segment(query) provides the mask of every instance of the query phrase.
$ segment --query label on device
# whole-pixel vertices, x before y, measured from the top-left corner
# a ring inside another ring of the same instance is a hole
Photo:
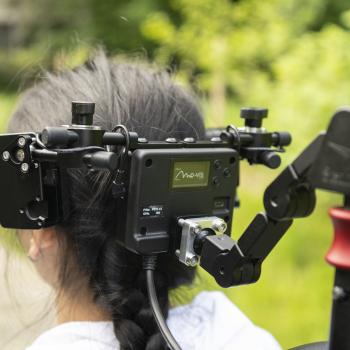
[[[173,170],[171,186],[174,189],[181,188],[204,187],[208,186],[209,173],[210,167],[210,161],[174,161],[173,166]]]
[[[151,206],[143,207],[142,210],[141,216],[144,217],[163,217],[164,215],[164,206],[162,205],[149,205]]]

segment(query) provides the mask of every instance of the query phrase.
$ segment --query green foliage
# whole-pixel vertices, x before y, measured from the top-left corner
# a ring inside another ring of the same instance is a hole
[[[162,10],[169,11],[168,2],[159,0],[145,0],[141,1],[133,0],[121,0],[117,2],[113,0],[107,0],[103,1],[95,0],[90,0],[92,24],[97,40],[101,41],[109,50],[113,52],[122,50],[134,52],[141,49],[145,49],[150,52],[155,47],[150,41],[146,41],[141,32],[139,27],[143,20],[146,13],[150,13],[157,10]]]
[[[174,56],[178,58],[178,68],[180,77],[195,84],[200,90],[208,92],[212,106],[216,106],[211,112],[215,123],[222,123],[223,119],[217,116],[220,112],[228,118],[231,112],[227,105],[228,95],[237,106],[247,104],[261,104],[269,106],[275,115],[281,115],[295,129],[295,111],[307,115],[309,120],[305,130],[315,130],[326,125],[319,116],[329,116],[339,104],[345,103],[346,88],[338,92],[336,97],[334,91],[340,81],[347,85],[348,65],[347,43],[349,31],[338,25],[325,25],[318,31],[310,31],[330,6],[329,2],[316,0],[306,2],[299,0],[284,1],[280,0],[261,1],[251,0],[237,2],[206,0],[189,1],[175,0],[171,3],[180,12],[182,19],[180,25],[173,23],[167,13],[161,12],[151,14],[142,25],[143,35],[159,44],[156,54],[157,60],[162,64],[170,64]],[[349,12],[338,12],[339,21],[345,26],[349,17]],[[346,8],[345,3],[337,2],[337,8]]]

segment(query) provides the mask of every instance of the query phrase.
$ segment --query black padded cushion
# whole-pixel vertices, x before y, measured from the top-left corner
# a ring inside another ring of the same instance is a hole
[[[289,350],[328,350],[328,342],[317,342],[319,343],[316,343],[300,346]]]

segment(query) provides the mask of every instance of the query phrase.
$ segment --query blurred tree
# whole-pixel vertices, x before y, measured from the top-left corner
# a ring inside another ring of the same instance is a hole
[[[101,42],[109,51],[114,52],[118,50],[124,51],[135,52],[145,49],[148,54],[152,54],[155,44],[143,36],[140,27],[147,14],[157,11],[163,11],[171,15],[176,23],[177,13],[173,11],[169,5],[169,1],[159,0],[145,0],[141,1],[135,0],[106,0],[102,1],[98,0],[90,0],[90,6],[93,28],[94,26],[94,34],[97,40]]]
[[[16,35],[7,35],[5,45],[8,50],[0,50],[0,85],[8,86],[8,82],[11,82],[10,86],[16,89],[23,77],[23,66],[29,81],[36,74],[39,66],[45,68],[54,69],[61,66],[70,60],[67,51],[72,52],[74,57],[71,63],[78,63],[76,57],[86,58],[80,49],[81,45],[84,50],[102,44],[110,53],[131,52],[142,52],[151,57],[155,44],[143,37],[140,28],[142,22],[148,13],[155,11],[164,11],[170,14],[176,20],[176,12],[169,7],[168,1],[156,0],[145,0],[141,2],[136,0],[106,0],[102,1],[92,0],[78,0],[74,1],[66,0],[57,1],[53,0],[0,0],[0,33],[2,17],[4,27],[8,33],[13,31]],[[11,19],[11,28],[9,28],[9,18],[8,13],[12,14],[15,21]],[[19,72],[17,80],[12,79]],[[6,45],[10,41],[12,45]],[[80,52],[77,56],[76,51]]]
[[[41,67],[49,68],[53,68],[54,58],[59,51],[67,48],[78,47],[85,43],[78,40],[91,36],[91,26],[90,9],[85,6],[85,1],[81,0],[77,0],[73,2],[68,0],[55,1],[49,0],[0,0],[3,7],[16,18],[16,22],[14,23],[12,44],[8,46],[7,50],[0,50],[0,84],[8,89],[16,89],[23,80],[31,80],[36,74]]]
[[[256,0],[236,1],[223,0],[219,2],[212,0],[174,0],[169,3],[180,15],[181,20],[175,24],[166,12],[153,13],[145,20],[142,26],[142,31],[145,36],[159,45],[156,51],[156,58],[163,64],[171,64],[174,58],[177,58],[180,74],[185,78],[194,80],[202,90],[209,91],[212,105],[218,115],[225,115],[226,92],[239,101],[251,90],[253,84],[261,84],[274,79],[273,63],[290,49],[309,28],[314,27],[317,20],[323,13],[327,4],[326,0],[311,0],[307,2],[300,0],[284,1],[280,0],[260,1]]]

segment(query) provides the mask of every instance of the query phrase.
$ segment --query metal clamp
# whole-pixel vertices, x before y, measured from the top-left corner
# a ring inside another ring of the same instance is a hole
[[[199,262],[200,256],[194,252],[194,243],[195,239],[200,233],[202,231],[206,229],[212,230],[216,235],[224,234],[227,228],[227,224],[223,219],[216,217],[198,217],[200,218],[179,219],[178,223],[182,228],[182,234],[181,238],[180,249],[176,251],[179,261],[188,266],[195,267]]]

